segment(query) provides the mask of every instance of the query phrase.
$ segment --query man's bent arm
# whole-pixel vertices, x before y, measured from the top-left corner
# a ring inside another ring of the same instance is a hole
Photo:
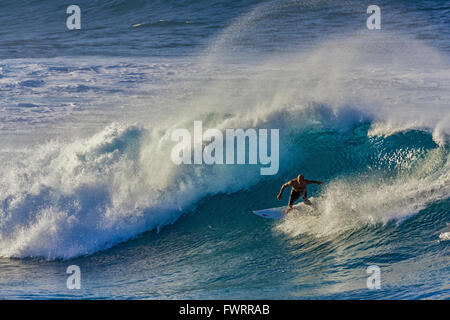
[[[284,184],[282,185],[284,186],[282,186],[280,191],[277,197],[277,198],[281,198],[281,197],[283,193],[285,188],[289,186],[289,182]]]

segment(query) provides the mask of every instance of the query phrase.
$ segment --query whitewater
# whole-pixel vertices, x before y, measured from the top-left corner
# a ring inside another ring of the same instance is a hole
[[[447,38],[426,41],[414,35],[423,30],[389,26],[379,34],[360,29],[331,27],[352,11],[354,2],[337,6],[326,1],[300,2],[250,2],[232,7],[222,26],[215,26],[209,11],[185,20],[167,19],[169,7],[162,8],[156,16],[129,20],[130,40],[139,31],[211,27],[214,32],[204,43],[178,49],[173,43],[149,56],[89,52],[72,55],[58,49],[51,57],[3,54],[0,64],[0,261],[1,297],[71,297],[64,287],[64,266],[77,263],[86,272],[87,290],[75,294],[87,298],[448,298],[450,159],[450,63]],[[247,165],[175,165],[170,159],[174,143],[170,136],[176,128],[192,129],[193,121],[202,121],[204,128],[280,129],[280,169],[277,176],[262,176],[258,167]],[[290,215],[279,222],[266,221],[250,214],[253,210],[281,206],[275,197],[282,184],[299,173],[325,184],[309,189],[316,202],[316,209]],[[383,291],[371,292],[365,288],[365,268],[372,263],[384,268]],[[331,14],[331,22],[319,24],[312,40],[311,29],[320,14]],[[16,286],[30,273],[41,273],[29,287]],[[306,16],[304,34],[295,31],[296,18]],[[404,7],[396,4],[386,18],[400,16]],[[133,1],[126,9],[126,16],[138,15]],[[450,9],[444,6],[429,12],[447,13]],[[125,42],[118,50],[131,53]],[[119,10],[125,2],[113,1]],[[186,10],[196,10],[193,1]],[[167,41],[178,42],[167,35]]]

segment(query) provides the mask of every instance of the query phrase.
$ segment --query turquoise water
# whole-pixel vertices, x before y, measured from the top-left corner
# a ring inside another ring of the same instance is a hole
[[[22,1],[5,4],[0,12],[0,162],[0,298],[173,299],[442,299],[450,298],[449,273],[449,91],[449,5],[442,1],[382,1],[382,30],[368,31],[365,24],[368,2],[350,1],[340,4],[330,1],[80,1],[82,30],[65,30],[65,1]],[[202,120],[205,128],[263,128],[280,130],[280,169],[277,175],[261,177],[258,165],[175,166],[170,160],[172,130],[179,128],[191,129],[195,120]],[[324,180],[324,185],[307,187],[316,209],[295,211],[282,220],[266,220],[252,214],[253,210],[275,207],[288,203],[288,191],[280,202],[275,199],[282,184],[302,172],[307,179]],[[66,286],[68,265],[81,267],[81,290],[69,290]],[[380,266],[381,290],[369,290],[366,285],[369,265]],[[35,20],[28,17],[39,10]]]

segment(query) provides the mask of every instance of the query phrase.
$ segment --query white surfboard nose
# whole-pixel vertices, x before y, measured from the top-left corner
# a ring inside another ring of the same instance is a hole
[[[286,211],[287,207],[280,207],[278,208],[273,208],[261,210],[253,211],[253,213],[264,218],[273,219],[280,219],[284,217],[285,215],[285,209]]]
[[[284,218],[287,214],[286,213],[287,206],[282,207],[272,208],[266,209],[253,211],[254,214],[260,216],[264,218],[273,219],[280,219]],[[301,207],[306,205],[311,206],[313,205],[311,201],[310,200],[314,198],[309,198],[311,199],[294,205],[292,209],[294,210],[296,209],[300,209]]]

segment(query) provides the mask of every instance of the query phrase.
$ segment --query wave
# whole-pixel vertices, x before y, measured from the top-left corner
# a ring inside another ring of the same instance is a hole
[[[135,126],[113,124],[100,133],[88,139],[61,145],[54,142],[22,153],[23,160],[18,162],[19,153],[3,165],[0,183],[1,214],[0,235],[0,255],[10,257],[44,257],[48,259],[66,258],[93,253],[134,237],[146,231],[173,223],[180,215],[206,196],[221,193],[231,193],[250,188],[263,179],[255,166],[177,166],[170,162],[170,130],[162,132]],[[370,127],[367,123],[354,124],[342,132],[321,126],[336,122],[339,116],[334,115],[330,120],[331,111],[322,107],[290,113],[288,118],[285,109],[275,113],[262,123],[254,124],[291,128],[281,136],[281,173],[284,177],[291,170],[301,170],[320,176],[342,174],[328,182],[317,201],[321,215],[295,223],[290,219],[278,226],[284,231],[299,234],[306,232],[321,235],[343,231],[363,223],[378,223],[396,219],[400,220],[417,212],[428,204],[448,197],[450,184],[448,147],[436,145],[428,134],[415,131],[405,138],[402,132],[393,144],[389,138],[369,138],[366,133]],[[315,123],[307,129],[292,126],[300,117]],[[229,123],[232,118],[228,117],[220,123]]]
[[[385,33],[372,37],[360,33],[314,45],[313,49],[262,57],[250,63],[233,60],[234,52],[220,34],[207,53],[196,57],[196,69],[207,81],[200,82],[190,100],[175,101],[167,109],[167,120],[157,119],[150,125],[132,122],[115,122],[88,138],[73,138],[71,142],[53,140],[40,146],[2,152],[3,165],[0,172],[0,257],[43,257],[47,259],[67,259],[96,252],[135,237],[144,232],[171,224],[205,197],[221,193],[232,193],[250,189],[265,179],[275,183],[290,176],[292,170],[304,172],[328,181],[318,195],[320,216],[311,216],[300,224],[291,217],[277,226],[278,230],[295,235],[306,233],[322,236],[337,233],[369,223],[385,223],[392,220],[400,221],[417,212],[431,203],[448,198],[450,188],[448,143],[450,134],[448,105],[450,84],[448,59],[440,53],[407,37]],[[194,120],[202,120],[205,128],[280,128],[280,172],[278,177],[261,177],[255,166],[176,166],[170,160],[172,144],[170,137],[174,128],[191,128]],[[237,36],[231,27],[226,33],[227,38]]]

